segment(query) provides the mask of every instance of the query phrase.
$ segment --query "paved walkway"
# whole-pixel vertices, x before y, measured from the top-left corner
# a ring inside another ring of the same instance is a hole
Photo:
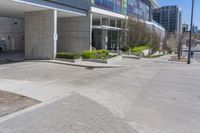
[[[151,60],[138,60],[126,59],[121,62],[117,62],[114,64],[121,64],[126,66],[122,68],[108,69],[87,69],[80,67],[76,67],[38,62],[39,63],[28,62],[0,65],[0,89],[4,90],[8,89],[20,93],[43,100],[42,104],[22,112],[14,114],[9,117],[0,119],[0,130],[4,133],[9,133],[14,132],[18,133],[29,132],[47,132],[60,133],[64,132],[81,133],[102,133],[122,133],[126,132],[137,133],[199,133],[200,129],[200,81],[200,68],[199,64],[186,65],[186,64],[169,63],[155,62]]]
[[[113,133],[139,133],[129,125],[119,118],[114,116],[111,112],[100,105],[85,97],[74,94],[74,95],[64,98],[53,103],[48,105],[42,106],[44,107],[29,112],[23,115],[16,117],[10,121],[5,122],[0,125],[0,129],[1,133],[58,133]]]

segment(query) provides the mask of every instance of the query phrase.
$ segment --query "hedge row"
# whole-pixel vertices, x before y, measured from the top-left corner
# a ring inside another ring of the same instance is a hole
[[[56,57],[58,58],[71,59],[79,59],[81,57],[85,59],[107,59],[111,57],[108,50],[94,50],[90,51],[86,51],[81,54],[79,53],[73,53],[61,52],[57,53]]]
[[[151,48],[148,46],[138,46],[140,47],[136,47],[130,50],[134,53],[141,53],[145,50]]]
[[[80,53],[71,53],[63,52],[59,52],[58,54],[57,52],[56,58],[60,58],[69,59],[78,59],[82,56],[81,55]]]
[[[94,50],[90,51],[87,51],[83,52],[82,57],[86,59],[108,59],[110,57],[109,52],[110,51],[104,50]]]

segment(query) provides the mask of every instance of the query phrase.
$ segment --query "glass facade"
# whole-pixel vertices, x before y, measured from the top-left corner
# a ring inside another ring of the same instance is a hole
[[[84,10],[88,10],[89,8],[89,0],[44,0],[47,1],[59,4],[73,7]]]
[[[130,16],[135,16],[142,19],[147,20],[151,19],[150,18],[150,5],[149,5],[142,0],[92,0],[92,4],[95,6],[108,10],[118,13]]]

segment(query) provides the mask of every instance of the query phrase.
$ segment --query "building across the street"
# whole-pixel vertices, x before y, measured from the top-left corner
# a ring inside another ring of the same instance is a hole
[[[192,32],[196,34],[198,34],[198,26],[193,25],[192,28]]]
[[[75,52],[79,52],[92,49],[93,47],[97,49],[115,49],[122,45],[122,38],[121,33],[127,28],[123,26],[130,15],[146,23],[150,29],[155,28],[158,33],[163,37],[165,36],[165,29],[160,25],[152,20],[152,8],[156,8],[160,6],[153,0],[0,0],[0,40],[4,40],[6,43],[7,49],[12,50],[19,50],[24,51],[26,59],[53,59],[58,51]]]
[[[188,32],[189,30],[189,25],[187,24],[183,24],[182,26],[183,30],[181,31],[185,32]]]
[[[160,24],[165,28],[166,32],[181,33],[182,31],[182,13],[181,9],[177,6],[176,5],[174,6],[164,6],[159,8],[153,9],[153,19]]]

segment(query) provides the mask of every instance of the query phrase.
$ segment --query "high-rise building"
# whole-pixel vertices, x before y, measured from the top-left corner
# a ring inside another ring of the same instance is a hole
[[[198,32],[198,26],[193,25],[192,28],[192,32],[197,34]]]
[[[198,34],[200,34],[200,30],[198,30]]]
[[[182,31],[182,13],[181,9],[177,6],[176,5],[174,6],[164,6],[159,8],[153,9],[153,19],[164,27],[167,33],[168,32],[181,33]]]

